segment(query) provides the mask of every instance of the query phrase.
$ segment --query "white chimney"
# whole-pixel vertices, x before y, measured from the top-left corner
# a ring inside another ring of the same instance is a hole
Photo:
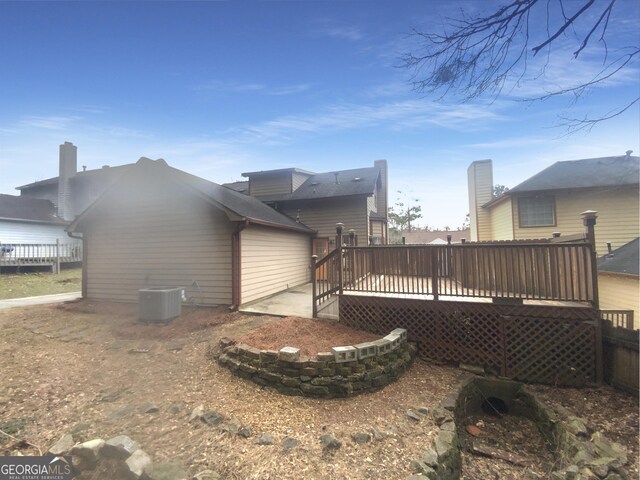
[[[491,240],[491,225],[490,212],[481,207],[493,199],[493,187],[492,164],[492,160],[482,160],[480,161],[475,161],[468,167],[468,188],[469,202],[470,224],[470,233],[471,241],[482,241]]]
[[[73,199],[71,194],[70,179],[77,174],[77,147],[70,142],[64,142],[59,149],[59,169],[58,192],[58,203],[57,208],[59,217],[65,220],[73,220],[74,216]]]

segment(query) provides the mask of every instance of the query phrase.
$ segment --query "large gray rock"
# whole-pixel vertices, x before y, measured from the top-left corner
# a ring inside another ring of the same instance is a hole
[[[254,443],[258,444],[259,445],[272,445],[276,442],[274,438],[271,434],[263,433],[257,437]]]
[[[77,445],[72,448],[69,453],[74,456],[78,457],[79,461],[78,463],[79,469],[90,469],[94,468],[98,461],[102,449],[106,442],[102,439],[95,439]]]
[[[75,444],[72,434],[68,433],[62,436],[48,451],[51,455],[58,456],[62,455],[68,452]]]
[[[205,410],[204,405],[200,405],[196,407],[195,407],[192,412],[189,418],[189,422],[193,422],[194,420],[199,419],[202,417],[205,412]]]
[[[130,457],[139,447],[137,443],[127,436],[123,435],[120,435],[107,440],[101,451],[101,455],[106,458],[120,459],[124,460]]]
[[[126,466],[134,478],[138,478],[143,475],[146,471],[150,469],[152,465],[152,461],[148,454],[141,449],[137,449],[125,462]]]
[[[206,412],[200,417],[202,421],[211,426],[216,426],[220,424],[224,421],[224,416],[216,411],[211,411]]]

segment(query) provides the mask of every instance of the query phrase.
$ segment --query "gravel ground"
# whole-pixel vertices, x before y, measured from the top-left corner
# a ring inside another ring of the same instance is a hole
[[[378,392],[347,399],[323,400],[284,396],[234,376],[209,359],[208,353],[222,336],[238,337],[277,320],[271,317],[245,316],[223,310],[197,310],[188,312],[168,326],[147,326],[135,324],[135,311],[129,306],[81,302],[71,304],[12,309],[0,312],[3,339],[0,348],[0,428],[21,441],[0,438],[0,450],[5,454],[19,448],[23,454],[36,454],[52,445],[63,433],[72,432],[78,441],[126,434],[138,442],[157,462],[176,462],[192,475],[205,469],[213,469],[227,479],[401,479],[410,475],[409,462],[429,446],[435,428],[428,415],[418,422],[406,418],[406,409],[434,406],[456,387],[461,371],[417,361],[399,381]],[[637,477],[638,400],[608,388],[581,390],[536,387],[547,400],[561,403],[592,422],[608,436],[628,446],[632,478]],[[201,404],[252,429],[252,437],[231,436],[200,422],[187,422],[191,411]],[[324,454],[318,437],[329,432],[342,441],[342,447],[329,456]],[[350,437],[357,432],[371,433],[373,427],[383,435],[382,440],[357,445]],[[274,436],[275,445],[256,445],[255,440],[262,432]],[[294,437],[300,444],[287,452],[280,443],[287,437]],[[152,405],[159,409],[155,413],[144,413]]]

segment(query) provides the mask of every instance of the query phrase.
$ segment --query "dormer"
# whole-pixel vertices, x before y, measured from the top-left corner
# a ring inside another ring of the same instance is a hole
[[[255,197],[266,200],[280,196],[290,194],[299,188],[313,174],[315,173],[296,168],[282,169],[242,173],[242,176],[249,179],[248,194]]]

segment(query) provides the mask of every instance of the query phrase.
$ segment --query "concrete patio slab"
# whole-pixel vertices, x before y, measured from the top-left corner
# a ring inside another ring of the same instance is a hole
[[[251,303],[243,305],[239,308],[240,312],[272,315],[277,316],[297,316],[305,318],[312,318],[312,289],[311,282]]]

